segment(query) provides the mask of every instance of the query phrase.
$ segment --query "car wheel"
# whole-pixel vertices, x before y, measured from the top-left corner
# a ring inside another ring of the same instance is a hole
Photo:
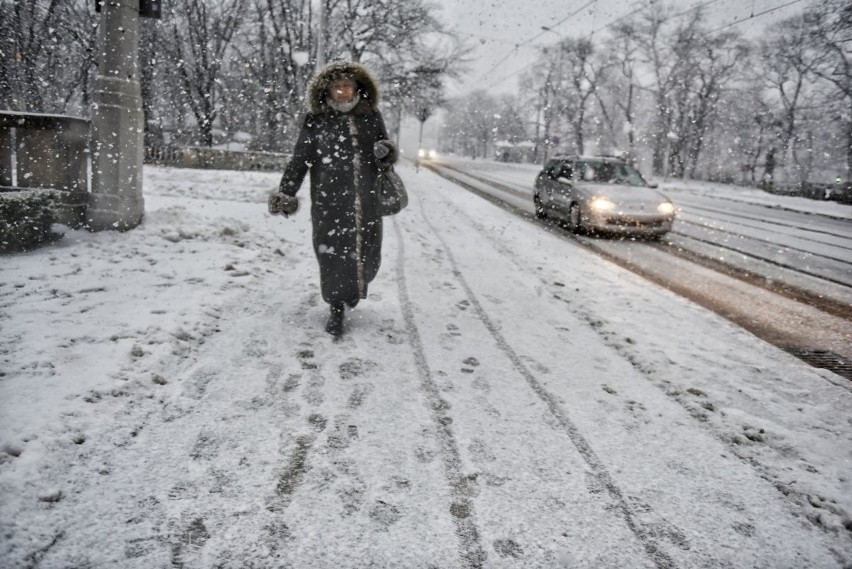
[[[569,230],[573,233],[579,233],[583,232],[581,211],[579,204],[573,203],[569,208],[567,225]]]
[[[535,217],[539,219],[545,219],[546,215],[543,205],[537,192],[533,197],[534,205]]]

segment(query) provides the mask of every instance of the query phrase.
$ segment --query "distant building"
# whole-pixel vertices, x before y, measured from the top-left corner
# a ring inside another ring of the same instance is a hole
[[[535,163],[535,144],[530,141],[522,141],[517,143],[513,143],[504,140],[494,142],[494,147],[495,159],[498,161],[519,163],[523,162],[530,163]]]

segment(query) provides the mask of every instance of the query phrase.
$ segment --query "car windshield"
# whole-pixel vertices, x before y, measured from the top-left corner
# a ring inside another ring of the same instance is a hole
[[[646,182],[634,167],[626,163],[608,162],[577,162],[577,178],[582,181],[605,183],[622,184],[633,186],[647,186]]]

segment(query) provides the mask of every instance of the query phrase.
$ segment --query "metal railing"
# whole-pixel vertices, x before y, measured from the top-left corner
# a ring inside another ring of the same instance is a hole
[[[144,158],[145,163],[163,166],[212,169],[239,170],[283,171],[291,155],[277,153],[261,152],[238,151],[200,147],[181,148],[168,146],[160,147],[146,147]]]

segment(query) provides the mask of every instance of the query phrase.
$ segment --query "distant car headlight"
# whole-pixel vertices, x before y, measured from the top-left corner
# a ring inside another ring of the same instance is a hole
[[[670,202],[661,202],[657,208],[658,212],[664,215],[669,215],[673,214],[675,210],[674,205]]]
[[[426,150],[424,149],[419,149],[418,152],[418,157],[422,158],[426,157]]]
[[[612,201],[607,198],[603,197],[597,197],[592,199],[590,203],[591,208],[597,211],[608,211],[613,209],[617,206]]]
[[[435,159],[439,156],[438,155],[437,151],[433,149],[429,151],[428,156],[431,159]]]

